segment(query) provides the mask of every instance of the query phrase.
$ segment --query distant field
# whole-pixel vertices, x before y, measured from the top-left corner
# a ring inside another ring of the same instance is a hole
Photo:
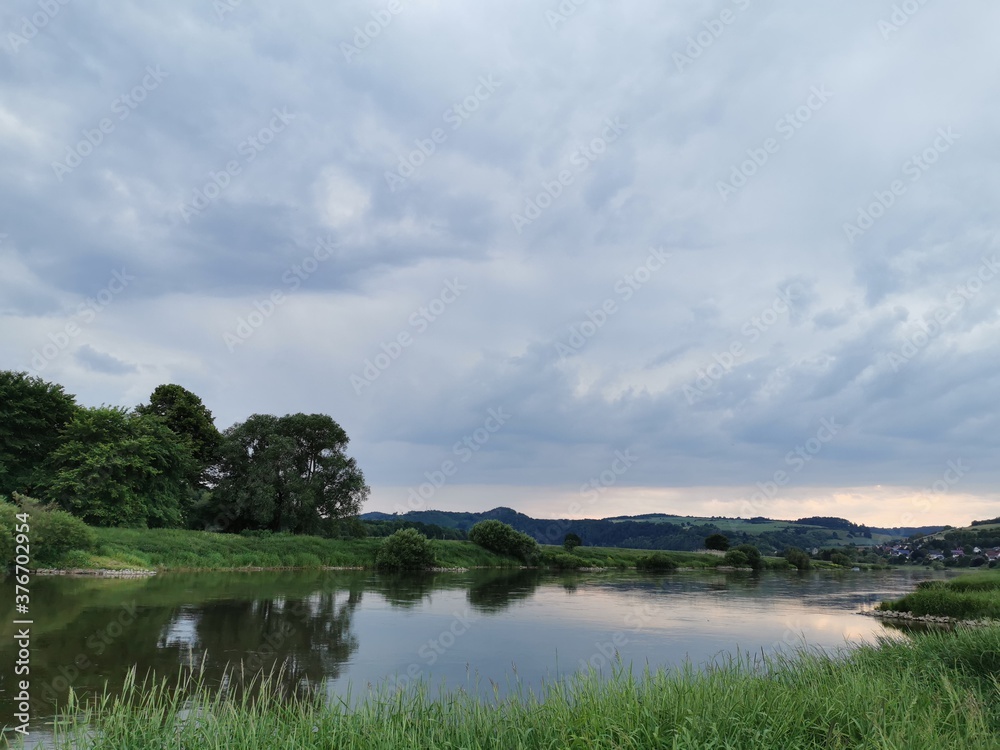
[[[958,532],[971,532],[973,533],[987,531],[996,531],[1000,530],[1000,523],[995,524],[988,524],[949,529],[940,531],[940,532],[926,536],[925,539],[943,539],[946,534]]]

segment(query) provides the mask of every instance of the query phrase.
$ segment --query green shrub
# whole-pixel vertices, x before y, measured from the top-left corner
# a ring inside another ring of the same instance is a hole
[[[848,567],[852,565],[851,559],[846,555],[839,552],[835,552],[830,557],[830,562],[836,565],[844,567]]]
[[[756,546],[749,544],[743,544],[729,550],[740,552],[746,557],[748,566],[755,571],[761,571],[765,566],[763,558],[759,550]]]
[[[435,566],[435,560],[430,541],[422,534],[414,529],[402,529],[386,537],[377,550],[375,561],[376,569],[388,571],[409,570],[425,570]]]
[[[576,569],[588,567],[588,562],[579,556],[563,552],[559,552],[546,557],[545,562],[548,566],[561,570]]]
[[[62,510],[31,512],[31,544],[34,561],[40,564],[59,564],[66,553],[75,550],[87,552],[93,550],[96,545],[96,537],[94,531],[81,520]]]
[[[677,561],[668,555],[661,552],[655,552],[651,554],[639,557],[636,562],[637,569],[641,571],[653,572],[672,571],[679,568]]]
[[[808,570],[811,566],[811,560],[808,554],[802,549],[795,547],[790,547],[784,552],[784,557],[788,562],[799,570]]]
[[[19,513],[29,513],[29,532],[31,565],[46,566],[60,564],[67,553],[74,550],[89,552],[96,548],[96,537],[94,531],[79,519],[64,511],[44,507],[37,500],[14,493],[20,507],[0,498],[0,560],[5,567],[13,564],[15,553],[16,526],[20,523],[16,517]]]
[[[274,553],[265,553],[258,556],[255,567],[272,568],[279,568],[284,566],[280,556]]]
[[[486,549],[499,554],[508,555],[518,558],[530,564],[536,562],[539,556],[539,547],[537,542],[528,535],[517,531],[511,526],[500,521],[491,519],[479,522],[472,527],[469,532],[469,540]]]
[[[566,552],[572,552],[577,547],[582,546],[582,539],[577,534],[570,532],[565,535],[563,545]]]
[[[18,509],[12,504],[6,501],[4,497],[0,495],[0,563],[6,568],[13,564],[15,556],[15,530],[17,523],[16,516]]]
[[[746,568],[750,567],[750,561],[746,554],[741,551],[733,549],[725,553],[724,562],[727,566],[738,568]]]

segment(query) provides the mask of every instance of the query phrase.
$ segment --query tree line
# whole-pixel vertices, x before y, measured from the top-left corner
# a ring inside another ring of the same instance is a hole
[[[500,520],[529,535],[542,544],[559,544],[568,532],[580,537],[586,546],[595,546],[658,550],[695,551],[703,548],[706,537],[724,533],[733,545],[752,544],[764,550],[785,550],[791,548],[822,548],[835,539],[871,535],[869,531],[842,519],[825,519],[838,522],[839,532],[830,528],[806,527],[790,521],[788,526],[752,534],[742,531],[725,530],[710,522],[699,524],[636,520],[594,519],[535,519],[505,506],[481,513],[462,513],[439,511],[412,511],[398,517],[380,515],[380,520],[419,522],[445,527],[449,526],[466,532],[479,521],[490,518]],[[846,529],[854,528],[858,533]]]
[[[220,433],[211,412],[197,395],[177,384],[159,385],[148,401],[133,408],[82,406],[61,386],[23,372],[0,371],[0,496],[27,495],[64,510],[94,526],[203,529],[222,532],[265,531],[336,536],[359,534],[358,514],[370,491],[355,460],[346,454],[349,438],[341,426],[328,415],[299,413],[280,417],[258,413]]]

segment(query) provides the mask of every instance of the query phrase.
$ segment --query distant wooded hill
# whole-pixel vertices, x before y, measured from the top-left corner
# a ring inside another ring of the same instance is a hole
[[[377,531],[404,524],[423,525],[429,529],[436,527],[464,534],[475,524],[486,519],[498,519],[546,544],[560,544],[567,533],[580,535],[585,545],[644,549],[693,550],[704,548],[704,538],[715,533],[725,534],[732,544],[753,543],[766,552],[777,551],[793,546],[808,549],[850,545],[871,546],[908,537],[914,534],[932,534],[942,530],[943,526],[880,528],[855,524],[845,519],[832,517],[812,517],[789,521],[759,517],[748,519],[694,517],[659,514],[578,520],[562,519],[536,519],[504,506],[484,512],[413,511],[400,515],[372,512],[360,517]]]

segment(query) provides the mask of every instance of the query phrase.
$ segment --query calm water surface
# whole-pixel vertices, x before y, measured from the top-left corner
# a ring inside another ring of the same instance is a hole
[[[286,685],[299,691],[320,686],[340,695],[366,693],[368,685],[400,685],[422,678],[436,690],[462,688],[492,696],[494,682],[502,693],[517,680],[531,689],[591,665],[607,674],[615,654],[636,667],[676,666],[688,660],[699,666],[737,652],[758,653],[805,646],[835,649],[888,634],[903,636],[856,612],[911,590],[919,580],[943,575],[924,572],[765,573],[757,576],[741,573],[698,572],[651,576],[628,573],[544,574],[536,571],[447,573],[412,576],[384,576],[366,572],[313,572],[164,574],[141,580],[36,578],[32,585],[33,628],[31,678],[35,726],[41,731],[55,701],[63,701],[71,684],[76,691],[118,689],[130,667],[170,676],[191,662],[202,663],[209,680],[218,681],[227,667],[242,662],[254,669],[283,665]],[[9,726],[14,712],[13,581],[3,581],[0,653],[0,716]]]

